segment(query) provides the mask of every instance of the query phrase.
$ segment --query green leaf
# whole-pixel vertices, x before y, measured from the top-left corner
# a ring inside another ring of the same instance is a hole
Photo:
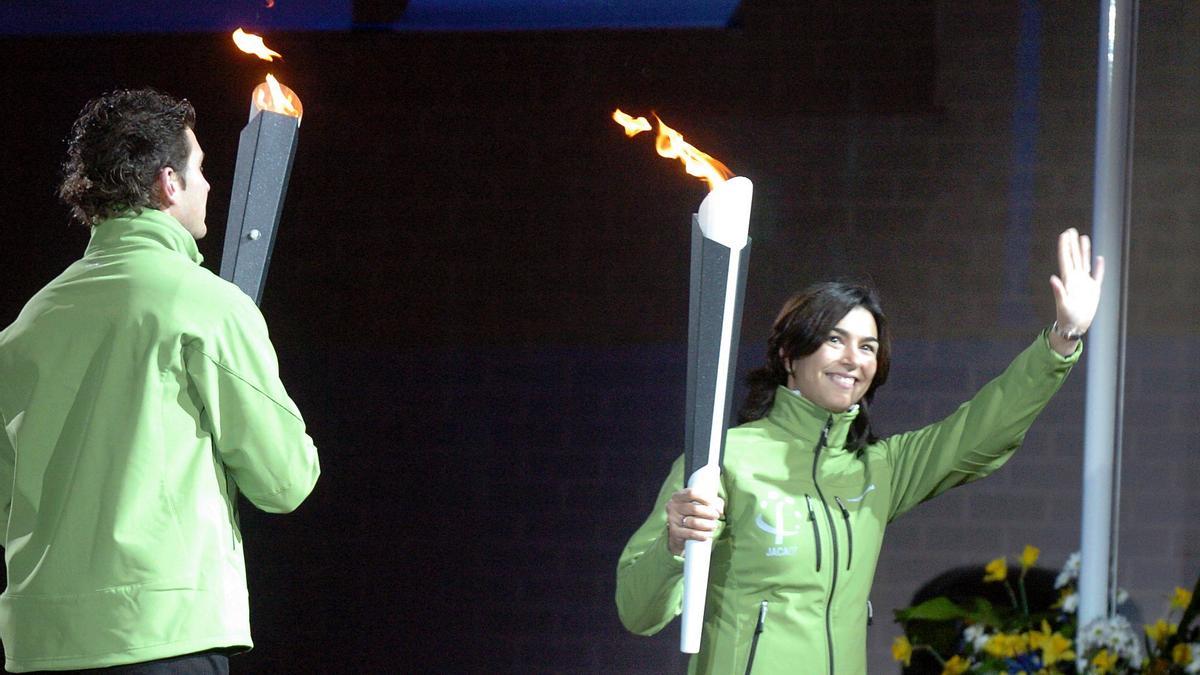
[[[980,623],[995,628],[1001,628],[1005,622],[1003,615],[990,602],[983,598],[979,597],[973,597],[971,611],[965,616],[976,623]]]
[[[947,621],[962,618],[969,616],[969,612],[956,604],[944,596],[940,596],[906,609],[896,610],[896,619],[902,622],[912,620]]]

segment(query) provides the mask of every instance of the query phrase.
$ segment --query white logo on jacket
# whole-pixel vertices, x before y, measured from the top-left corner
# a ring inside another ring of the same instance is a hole
[[[795,555],[797,547],[793,546],[784,546],[785,537],[799,534],[799,529],[789,530],[787,521],[790,516],[795,518],[795,523],[799,523],[803,519],[801,511],[794,509],[796,501],[793,497],[784,495],[773,490],[767,493],[767,498],[759,502],[762,511],[756,517],[756,525],[765,532],[774,535],[775,546],[767,548],[767,556],[778,556]],[[768,524],[763,513],[771,513],[773,524]]]

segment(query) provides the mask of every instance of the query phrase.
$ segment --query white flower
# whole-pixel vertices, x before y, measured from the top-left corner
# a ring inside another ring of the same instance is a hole
[[[1122,588],[1118,588],[1116,596],[1116,603],[1119,605],[1125,604],[1129,600],[1129,595],[1127,591]]]
[[[1079,598],[1077,593],[1070,593],[1063,598],[1062,605],[1062,611],[1069,614],[1077,611]]]
[[[1200,643],[1189,643],[1188,647],[1190,651],[1190,662],[1184,667],[1184,672],[1192,675],[1200,673]]]
[[[1113,615],[1108,621],[1113,639],[1110,645],[1118,654],[1126,658],[1133,668],[1140,668],[1145,659],[1143,643],[1126,618],[1120,615]]]
[[[1064,569],[1060,571],[1056,578],[1054,585],[1054,589],[1060,589],[1066,586],[1072,579],[1068,571]]]
[[[1080,569],[1080,554],[1077,550],[1070,555],[1056,579],[1054,586],[1057,589],[1064,587],[1072,581],[1078,578]]]
[[[1117,614],[1109,618],[1096,619],[1079,631],[1077,654],[1086,665],[1086,657],[1100,649],[1108,649],[1127,661],[1134,669],[1140,668],[1145,659],[1143,645],[1126,618]]]
[[[983,650],[990,638],[986,633],[985,627],[981,624],[974,624],[964,629],[963,634],[964,641],[969,644],[975,652],[979,652]]]

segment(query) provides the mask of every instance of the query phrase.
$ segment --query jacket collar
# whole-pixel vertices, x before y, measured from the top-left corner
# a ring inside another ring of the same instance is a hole
[[[857,405],[843,413],[831,413],[783,386],[778,386],[776,392],[774,402],[767,418],[801,441],[815,445],[826,423],[832,420],[825,446],[831,450],[840,450],[844,448],[851,424],[858,417],[859,409]]]
[[[146,207],[139,213],[130,212],[103,222],[93,227],[86,254],[129,247],[159,246],[183,254],[196,264],[200,264],[203,260],[195,240],[179,221],[164,212]]]

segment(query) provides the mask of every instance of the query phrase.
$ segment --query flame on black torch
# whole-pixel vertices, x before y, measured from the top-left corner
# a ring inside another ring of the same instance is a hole
[[[260,303],[286,195],[298,141],[298,131],[302,109],[294,93],[268,76],[269,80],[258,87],[252,96],[251,118],[241,132],[230,203],[220,276],[234,283],[256,302]],[[263,108],[276,104],[275,91],[288,98],[294,114],[286,114]]]

